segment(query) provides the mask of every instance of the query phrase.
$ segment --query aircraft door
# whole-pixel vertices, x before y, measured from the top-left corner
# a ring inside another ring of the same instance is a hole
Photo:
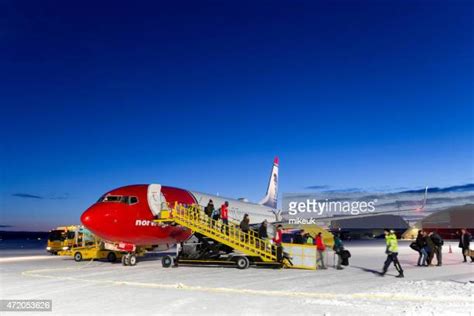
[[[148,187],[147,198],[150,209],[154,216],[158,216],[161,212],[162,202],[161,185],[157,184],[150,184]]]

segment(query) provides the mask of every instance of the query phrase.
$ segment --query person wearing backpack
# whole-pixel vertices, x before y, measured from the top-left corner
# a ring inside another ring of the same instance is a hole
[[[204,211],[206,215],[210,218],[212,218],[212,214],[214,210],[214,205],[212,199],[210,199]]]
[[[419,256],[417,264],[419,266],[423,266],[427,265],[427,261],[428,255],[426,247],[427,247],[424,235],[424,232],[421,230],[419,230],[418,233],[415,243],[416,247],[416,249],[419,253]]]
[[[335,253],[337,256],[337,264],[336,268],[337,270],[341,270],[343,269],[341,265],[342,263],[342,252],[344,249],[343,243],[339,237],[340,236],[335,235],[334,238],[334,244],[333,249]]]
[[[434,232],[430,232],[429,236],[432,241],[434,245],[434,253],[436,256],[437,262],[437,266],[442,266],[442,247],[444,243],[444,242],[440,235],[437,233],[433,231]]]
[[[212,226],[214,229],[215,224],[218,223],[218,222],[220,218],[220,209],[216,209],[216,207],[211,214],[211,217],[213,221],[212,222]]]

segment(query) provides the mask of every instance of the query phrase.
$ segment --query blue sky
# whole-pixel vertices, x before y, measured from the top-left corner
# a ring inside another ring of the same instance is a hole
[[[78,222],[80,214],[104,192],[115,187],[133,183],[159,183],[236,197],[244,196],[257,201],[264,193],[273,156],[280,155],[280,192],[299,192],[310,186],[326,186],[332,188],[402,189],[463,184],[474,181],[473,166],[473,4],[469,1],[256,1],[144,2],[136,4],[118,2],[4,1],[0,6],[0,84],[1,178],[0,189],[1,225],[12,225],[17,229],[45,229],[51,226]]]

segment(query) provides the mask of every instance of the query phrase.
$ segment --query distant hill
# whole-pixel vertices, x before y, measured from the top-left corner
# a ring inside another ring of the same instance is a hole
[[[38,232],[18,231],[0,231],[0,239],[5,240],[13,240],[24,239],[22,240],[31,239],[36,239],[40,238],[43,239],[47,239],[48,237],[48,232]]]
[[[439,188],[441,187],[434,187],[428,188],[428,193],[439,193],[460,192],[465,192],[474,191],[474,183],[462,185]],[[426,190],[423,188],[424,189],[410,190],[399,192],[400,193],[422,193]]]

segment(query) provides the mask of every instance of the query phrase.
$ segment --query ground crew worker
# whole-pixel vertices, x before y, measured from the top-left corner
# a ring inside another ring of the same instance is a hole
[[[308,233],[304,234],[306,235],[306,244],[314,245],[314,240],[312,236]]]
[[[283,248],[281,244],[282,242],[282,226],[283,225],[279,224],[276,231],[275,236],[273,239],[273,241],[277,247],[277,254],[276,252],[278,262],[281,262],[282,258],[282,256]]]
[[[224,225],[223,226],[224,231],[225,229],[225,234],[228,234],[228,208],[229,204],[228,201],[224,201],[226,202],[221,206],[221,218]]]
[[[393,230],[385,229],[384,231],[386,243],[386,250],[387,258],[384,264],[383,271],[381,274],[381,277],[385,275],[391,263],[393,262],[396,269],[399,273],[398,278],[404,278],[403,270],[398,260],[398,245],[397,238]]]
[[[319,232],[316,237],[316,243],[317,255],[317,259],[316,263],[319,268],[322,269],[327,269],[324,262],[324,253],[326,248],[323,242],[322,235],[322,234],[323,233]]]

